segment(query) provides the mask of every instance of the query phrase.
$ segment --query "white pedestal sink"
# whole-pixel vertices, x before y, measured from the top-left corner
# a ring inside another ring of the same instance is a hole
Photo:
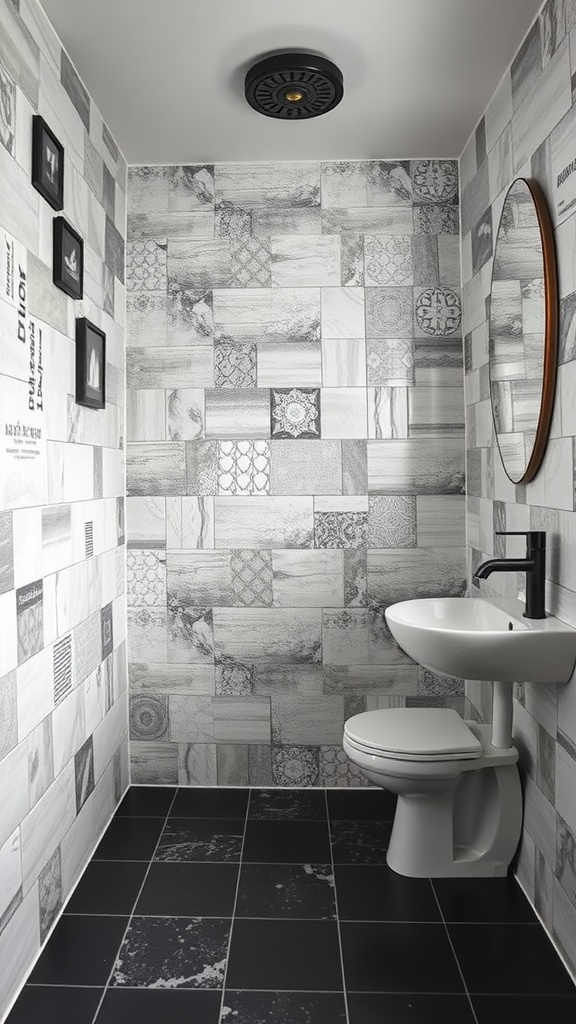
[[[541,619],[523,618],[523,604],[515,599],[496,600],[481,598],[431,598],[405,601],[390,606],[385,613],[386,620],[392,634],[402,649],[418,663],[438,673],[468,679],[495,681],[493,703],[493,745],[499,747],[511,746],[512,706],[512,682],[547,682],[566,683],[572,675],[576,661],[576,630],[552,616]]]

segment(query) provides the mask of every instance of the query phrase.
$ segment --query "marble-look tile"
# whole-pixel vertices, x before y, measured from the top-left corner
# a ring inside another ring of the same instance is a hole
[[[228,921],[213,919],[152,918],[134,917],[123,940],[112,974],[111,983],[113,987],[126,986],[142,988],[186,989],[200,989],[221,988],[224,981],[230,925]]]
[[[216,653],[219,659],[231,658],[246,663],[313,663],[321,659],[321,611],[314,608],[276,608],[270,609],[240,608],[214,608],[214,633]]]
[[[76,687],[68,696],[57,705],[52,715],[52,746],[55,776],[57,776],[84,743],[86,736],[86,724],[83,687]]]
[[[205,346],[212,346],[214,331],[213,308],[213,294],[211,290],[187,289],[174,282],[169,282],[168,293],[164,300],[161,332],[157,342],[143,341],[142,344],[161,344],[163,339],[168,346],[193,346],[203,350]],[[209,358],[211,352],[206,352],[206,357]]]
[[[210,497],[166,498],[166,548],[212,548],[214,544],[214,500]]]
[[[441,234],[458,234],[460,224],[458,207],[450,205],[446,206],[437,206],[429,204],[416,205],[413,212],[414,224],[414,233],[435,236]]]
[[[366,589],[366,550],[361,549],[344,549],[344,600],[345,606],[365,606],[367,602]]]
[[[464,496],[458,495],[417,495],[416,502],[417,542],[419,547],[463,547],[465,543],[465,533]]]
[[[409,389],[405,387],[379,387],[368,390],[368,436],[376,438],[405,438],[409,436]]]
[[[323,338],[338,339],[363,338],[365,334],[364,295],[364,289],[346,287],[323,289],[321,294],[322,310],[321,324]]]
[[[395,441],[368,441],[368,490],[370,494],[461,494],[464,490],[464,447],[461,439],[447,437],[442,439],[426,438]]]
[[[190,818],[174,818],[169,819],[164,829],[154,857],[155,861],[174,862],[213,861],[218,862],[238,862],[240,857],[244,827],[244,821],[240,819]]]
[[[187,239],[168,239],[167,274],[170,285],[178,285],[181,289],[202,291],[212,288],[229,288],[232,283],[232,267],[230,247],[227,240],[221,238]]]
[[[420,386],[409,389],[409,437],[426,436],[451,436],[455,437],[464,435],[464,408],[462,387],[433,387]],[[491,432],[491,419],[487,427]]]
[[[425,384],[443,386],[448,385],[452,386],[461,385],[463,373],[463,351],[459,339],[429,339],[416,339],[414,348],[415,376],[415,383],[419,385]]]
[[[320,164],[316,162],[303,162],[292,161],[283,163],[269,162],[233,163],[215,164],[215,197],[217,202],[224,202],[242,210],[267,209],[283,209],[319,206],[320,202]]]
[[[175,166],[168,168],[167,181],[168,186],[167,197],[167,206],[169,210],[182,211],[210,208],[214,201],[214,167],[210,165],[195,164],[188,166]]]
[[[455,597],[464,595],[466,591],[465,570],[463,552],[457,548],[436,548],[428,550],[424,565],[421,553],[418,549],[399,550],[379,550],[369,551],[367,561],[369,597],[384,607],[397,601],[438,595]]]
[[[135,389],[158,388],[187,388],[212,387],[214,379],[213,348],[207,345],[184,348],[130,348],[127,363],[127,387]]]
[[[236,912],[239,917],[279,918],[303,918],[326,919],[335,918],[334,879],[330,865],[308,864],[302,865],[248,864],[242,867]]]
[[[257,375],[258,387],[319,387],[322,382],[322,361],[320,344],[311,342],[301,343],[296,342],[281,344],[263,342],[257,345]]]
[[[172,786],[178,784],[178,744],[160,741],[158,742],[130,742],[130,762],[131,782],[135,785],[167,785]]]
[[[366,344],[363,338],[349,339],[323,339],[321,348],[322,358],[322,382],[325,387],[364,387],[366,383]]]
[[[213,640],[213,626],[211,609],[203,607],[196,607],[180,604],[175,600],[170,599],[168,605],[168,618],[167,622],[168,630],[168,656],[154,659],[160,661],[172,661],[177,663],[200,664],[212,664],[214,659]]]
[[[342,490],[342,460],[340,444],[337,440],[317,440],[296,440],[288,442],[281,440],[273,440],[270,445],[270,489],[274,495],[339,494]]]
[[[539,23],[535,20],[511,64],[511,85],[514,111],[522,104],[540,77],[542,67],[541,54],[541,41]]]
[[[411,205],[411,185],[408,161],[346,161],[322,163],[322,206],[326,208],[337,207],[347,207]]]
[[[306,237],[285,235],[270,238],[271,260],[271,282],[273,287],[281,287],[340,286],[340,241],[338,236],[316,235]]]
[[[365,438],[368,433],[366,391],[362,388],[323,388],[321,394],[322,422],[322,436],[327,439],[332,438]]]
[[[271,737],[270,702],[268,697],[250,695],[246,696],[215,696],[213,703],[214,725],[214,737],[218,743],[246,743],[269,744]]]
[[[229,551],[170,551],[166,558],[168,600],[182,606],[192,606],[196,607],[218,605],[231,605],[234,600]]]
[[[127,429],[127,441],[153,441],[166,439],[166,395],[164,389],[149,389],[145,390],[130,390],[126,395]]]
[[[14,561],[13,538],[13,513],[10,511],[0,513],[0,594],[6,593],[13,589],[14,585]]]
[[[0,848],[0,865],[2,873],[2,885],[0,891],[0,933],[2,932],[21,904],[23,896],[22,889],[22,877],[20,843],[20,832],[17,828]]]
[[[129,535],[128,546],[133,546],[137,548],[160,548],[165,546],[166,528],[166,499],[162,497],[129,497],[127,503],[128,531]],[[182,499],[172,499],[178,502]]]
[[[412,209],[410,205],[401,205],[394,207],[369,207],[331,208],[322,210],[322,231],[327,234],[347,234],[372,235],[376,234],[405,236],[412,233],[414,227]]]
[[[366,494],[368,489],[367,480],[367,447],[366,442],[362,440],[347,439],[342,441],[341,447],[342,469],[342,493],[347,495],[358,494]]]
[[[221,288],[214,293],[214,325],[216,341],[251,343],[262,341],[281,343],[296,341],[307,342],[318,341],[320,336],[320,291],[316,288],[277,288],[271,291],[259,289],[228,289]]]
[[[204,392],[200,389],[195,388],[191,389],[180,389],[167,392],[166,397],[166,436],[168,440],[193,440],[204,436]]]
[[[152,347],[166,344],[166,311],[167,301],[165,292],[128,291],[126,299],[126,338],[128,347]]]
[[[142,213],[128,213],[127,224],[128,236],[132,239],[212,239],[214,235],[214,213],[210,210],[198,211],[184,213],[175,211]]]
[[[58,846],[40,873],[38,882],[39,890],[40,924],[40,936],[42,943],[46,938],[51,928],[62,909],[62,883],[61,850]]]
[[[0,761],[17,745],[18,733],[16,672],[12,671],[0,678]]]
[[[343,555],[341,551],[324,549],[310,550],[303,549],[290,551],[272,551],[273,584],[273,605],[283,607],[341,607],[343,603]]]
[[[334,862],[338,864],[386,864],[386,854],[392,823],[379,821],[368,821],[332,820],[331,828]]]
[[[210,438],[265,438],[270,436],[270,395],[268,389],[262,388],[219,388],[206,391],[206,436]]]
[[[184,444],[180,442],[161,442],[156,444],[150,443],[132,443],[128,445],[126,470],[127,474],[127,490],[130,495],[181,495],[186,493],[186,454]]]
[[[313,546],[314,523],[313,498],[308,496],[287,498],[265,496],[259,497],[257,502],[250,497],[225,497],[215,499],[215,547],[237,549],[304,548]]]
[[[178,748],[178,785],[213,786],[217,783],[217,773],[216,746],[209,744],[179,743]]]
[[[514,171],[519,170],[569,109],[572,101],[571,90],[570,64],[567,40],[565,40],[555,54],[545,66],[525,101],[516,109],[512,119],[512,138],[514,157]]]
[[[364,271],[364,258],[363,235],[347,232],[340,235],[341,285],[351,287],[363,286],[365,278]]]
[[[411,248],[413,268],[413,285],[429,285],[439,283],[447,272],[454,278],[454,283],[460,285],[460,246],[458,236],[443,234],[438,236],[422,234],[414,234],[411,239]]]
[[[13,156],[15,149],[16,105],[16,85],[2,65],[0,65],[0,93],[2,97],[2,109],[0,115],[0,141],[9,154]]]
[[[340,611],[323,611],[323,665],[346,665],[365,664],[368,660],[369,623],[368,613],[365,609],[359,609],[353,608]],[[323,738],[322,742],[330,743],[335,741]],[[339,692],[334,690],[329,692]]]

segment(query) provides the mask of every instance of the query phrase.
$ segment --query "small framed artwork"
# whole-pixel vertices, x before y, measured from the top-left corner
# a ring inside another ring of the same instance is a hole
[[[105,369],[106,335],[86,318],[77,318],[76,323],[76,403],[97,409],[103,409],[105,405]]]
[[[56,210],[61,210],[63,206],[64,166],[64,149],[54,134],[40,115],[34,115],[33,120],[32,177],[32,183],[48,203]]]
[[[63,217],[55,217],[53,223],[53,282],[61,289],[74,299],[81,299],[83,295],[83,240],[74,230]]]

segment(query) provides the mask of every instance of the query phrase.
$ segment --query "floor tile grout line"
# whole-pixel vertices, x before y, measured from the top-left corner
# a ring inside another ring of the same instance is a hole
[[[92,1021],[92,1024],[97,1024],[97,1019],[104,1000],[107,993],[116,964],[119,953],[127,934],[134,916],[134,912],[140,898],[143,889],[146,883],[157,850],[172,807],[177,795],[179,787],[175,787],[173,797],[160,832],[141,885],[133,905],[133,909],[129,917],[126,928],[115,954],[114,959],[109,975]]]
[[[552,1000],[561,999],[568,999],[576,1003],[576,994],[561,992],[534,992],[528,993],[524,990],[517,992],[485,991],[473,991],[469,994],[476,997],[486,997],[512,1000],[523,996],[540,997]],[[463,998],[467,996],[467,992],[457,991],[420,990],[368,989],[350,989],[350,994],[382,995],[427,996],[457,996]],[[233,992],[253,992],[262,993],[281,992],[303,994],[342,994],[344,989],[260,989],[256,988],[248,989],[235,987],[227,990]],[[102,990],[102,985],[65,984],[55,983],[27,983],[26,988],[53,989],[63,989]],[[210,992],[223,992],[222,988],[202,988],[181,988],[170,990],[187,993]],[[146,986],[131,986],[123,985],[119,991],[133,991],[140,992],[155,991]]]
[[[458,958],[450,935],[447,923],[445,919],[441,904],[434,885],[433,879],[430,877],[430,882],[441,916],[447,938],[459,972],[469,1004],[474,1024],[478,1024],[478,1020],[469,990]]]
[[[336,876],[333,852],[332,839],[331,823],[329,811],[327,792],[325,790],[325,797],[327,814],[328,836],[329,840],[331,864],[334,883],[334,898],[340,957],[345,1015],[347,1024],[350,1024],[350,1021],[344,962],[342,941],[336,884]]]
[[[249,813],[252,794],[252,788],[249,786],[244,825],[244,829],[238,865],[238,872],[235,895],[230,926],[230,930],[224,970],[224,975],[222,983],[222,996],[220,1005],[219,1022],[223,1021],[224,1003],[227,976],[231,950],[232,940],[240,883],[242,868],[242,860],[249,818]]]

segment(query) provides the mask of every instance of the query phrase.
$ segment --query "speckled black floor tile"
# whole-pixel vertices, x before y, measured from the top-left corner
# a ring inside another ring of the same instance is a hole
[[[385,865],[336,865],[335,872],[339,916],[341,920],[407,921],[426,922],[443,920],[429,880],[407,878],[399,875]]]
[[[410,995],[350,993],[348,997],[349,1024],[476,1024],[467,995]],[[520,1024],[520,1018],[508,1018],[506,1024]],[[489,1024],[501,1024],[494,1020]]]
[[[230,920],[191,918],[170,918],[134,917],[123,942],[112,974],[111,983],[114,987],[130,986],[143,988],[174,989],[178,988],[203,989],[221,988],[223,983],[230,926]]]
[[[234,819],[170,818],[164,830],[154,860],[171,861],[193,861],[238,862],[240,858],[245,819]]]
[[[244,864],[241,869],[236,914],[241,917],[298,918],[327,919],[335,918],[334,882],[331,864]]]
[[[471,996],[478,1024],[538,1024],[545,1022],[552,1024],[569,1024],[576,1019],[576,992],[571,995],[484,995],[475,995]]]
[[[41,1021],[51,1024],[92,1024],[96,1010],[101,998],[103,989],[97,988],[79,988],[51,986],[31,986],[27,985],[21,993],[12,1011],[6,1020],[6,1024],[37,1024]]]
[[[220,1024],[221,991],[163,990],[159,991],[146,989],[134,990],[116,989],[108,989],[95,1024],[125,1024],[129,1022],[136,1024],[198,1024]]]
[[[235,864],[209,863],[179,863],[153,862],[136,907],[136,914],[158,916],[221,917],[232,917],[238,877],[239,866]]]
[[[145,862],[115,861],[92,861],[88,865],[65,910],[65,914],[81,914],[128,915],[132,912],[149,864]]]
[[[35,984],[48,984],[101,986],[106,984],[129,918],[98,916],[80,916],[64,915],[56,927],[29,978],[29,982]]]
[[[340,819],[393,821],[396,807],[396,796],[381,789],[343,789],[331,789],[327,791],[328,813],[332,820]]]
[[[386,853],[392,827],[392,823],[368,820],[353,821],[349,820],[337,820],[330,823],[334,864],[363,864],[386,865]]]
[[[117,860],[149,861],[153,854],[164,824],[164,818],[155,817],[119,817],[112,820],[94,854],[94,859]]]
[[[510,994],[574,994],[574,987],[569,976],[542,927],[538,924],[499,923],[495,924],[448,924],[448,930],[469,991],[473,993]]]
[[[236,1024],[346,1024],[346,1014],[343,993],[275,992],[242,992],[226,990],[222,1010],[222,1021],[232,1021]]]
[[[311,991],[343,991],[343,985],[337,923],[328,921],[270,921],[238,919],[234,921],[226,982],[227,988],[235,989]]]
[[[226,818],[241,818],[245,816],[248,804],[249,789],[216,787],[212,788],[190,787],[179,789],[170,813],[175,817]]]
[[[482,922],[514,922],[535,923],[537,918],[526,897],[513,877],[506,878],[468,879],[434,879],[432,883],[446,921],[467,923]]]
[[[348,991],[411,993],[463,993],[464,986],[443,924],[389,923],[362,923],[340,922],[345,977]]]
[[[327,820],[326,802],[324,791],[306,790],[251,790],[249,819],[300,820]]]
[[[129,789],[118,808],[115,816],[140,816],[165,817],[169,810],[176,791],[176,787],[158,787],[134,786]]]
[[[268,821],[248,820],[243,853],[243,862],[284,863],[327,863],[331,860],[328,827],[327,823],[315,821],[304,822]]]

